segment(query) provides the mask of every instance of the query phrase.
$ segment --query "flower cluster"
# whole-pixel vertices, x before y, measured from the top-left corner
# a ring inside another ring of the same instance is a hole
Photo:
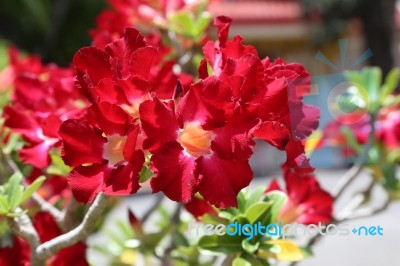
[[[349,114],[342,115],[326,125],[321,139],[319,142],[319,147],[328,146],[337,146],[343,148],[346,155],[356,155],[359,151],[358,146],[364,145],[368,142],[368,137],[372,129],[371,126],[371,117],[368,113],[361,116],[351,113]],[[374,123],[375,139],[390,151],[397,151],[400,147],[400,104],[394,104],[381,108],[376,116]],[[357,143],[350,143],[343,131],[344,128],[347,128]]]
[[[186,11],[190,12],[203,6],[205,1],[195,0],[194,1],[180,0],[162,1],[158,0],[154,1],[146,0],[109,0],[108,3],[112,9],[110,10],[105,10],[96,18],[96,28],[91,30],[90,33],[93,39],[94,45],[104,44],[108,41],[117,39],[123,36],[124,27],[133,26],[153,30],[155,26],[162,28],[166,28],[169,24],[173,15],[177,12],[182,12]]]
[[[34,57],[20,58],[17,50],[11,48],[10,53],[11,64],[10,67],[10,82],[14,84],[14,89],[12,97],[12,105],[5,106],[3,116],[5,119],[4,126],[8,127],[15,133],[20,133],[25,142],[24,147],[19,150],[19,155],[22,162],[29,164],[39,169],[43,169],[50,165],[51,161],[49,151],[51,148],[60,146],[60,141],[57,131],[62,122],[69,118],[80,117],[82,109],[79,102],[80,98],[74,87],[74,74],[72,69],[58,67],[52,64],[48,65],[43,65],[38,58]]]
[[[251,182],[253,174],[248,162],[255,144],[254,138],[261,139],[287,153],[286,171],[300,171],[309,172],[313,170],[304,154],[303,140],[318,126],[319,113],[317,108],[303,104],[302,99],[309,89],[309,75],[300,64],[288,64],[281,60],[260,59],[254,47],[244,45],[240,36],[236,36],[232,41],[228,41],[228,32],[231,20],[226,17],[218,17],[215,21],[218,30],[218,41],[207,43],[203,48],[205,56],[199,67],[199,80],[183,86],[177,76],[172,77],[175,82],[155,83],[159,76],[151,74],[152,70],[157,71],[164,55],[153,45],[149,45],[136,29],[127,28],[123,37],[107,45],[102,49],[94,47],[84,48],[77,52],[73,60],[77,73],[77,86],[91,103],[84,116],[78,119],[70,119],[62,123],[59,133],[63,141],[63,158],[66,164],[74,168],[68,179],[76,198],[82,202],[91,202],[96,194],[101,191],[111,195],[125,195],[135,193],[139,188],[140,173],[145,165],[145,157],[150,159],[150,169],[154,174],[150,182],[153,192],[162,192],[170,199],[181,202],[189,202],[198,191],[207,202],[221,208],[237,206],[236,195]]]

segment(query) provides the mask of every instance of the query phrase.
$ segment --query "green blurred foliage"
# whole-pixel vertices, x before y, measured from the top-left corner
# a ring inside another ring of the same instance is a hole
[[[105,0],[2,0],[0,3],[0,38],[6,39],[13,43],[19,48],[28,52],[38,54],[47,62],[55,62],[62,65],[69,65],[74,54],[79,48],[90,44],[90,40],[88,30],[95,26],[95,18],[106,6]]]

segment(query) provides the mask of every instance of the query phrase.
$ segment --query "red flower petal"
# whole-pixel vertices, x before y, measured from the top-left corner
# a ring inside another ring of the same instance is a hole
[[[109,195],[128,195],[136,193],[140,186],[138,182],[139,180],[139,174],[143,166],[144,162],[144,156],[143,151],[138,150],[140,151],[136,151],[134,164],[121,165],[117,167],[112,169],[105,183],[104,192]]]
[[[265,193],[267,193],[273,191],[282,191],[282,189],[280,187],[276,178],[274,178],[270,183],[269,185],[264,192]]]
[[[218,38],[220,47],[224,47],[228,39],[229,28],[232,21],[233,20],[229,17],[225,16],[219,16],[214,19],[214,23],[218,28]]]
[[[133,76],[126,80],[118,80],[118,85],[121,86],[125,94],[128,101],[128,104],[133,103],[138,100],[142,102],[144,98],[148,97],[148,93],[151,87],[148,81],[147,81],[141,77],[137,76]]]
[[[178,134],[179,127],[172,109],[164,103],[162,103],[157,97],[153,100],[148,100],[141,104],[139,109],[140,113],[141,125],[146,137],[143,143],[143,148],[152,151],[161,147],[165,143],[172,141],[176,141]]]
[[[134,52],[132,54],[129,60],[129,71],[131,75],[135,75],[140,76],[146,79],[148,78],[150,70],[151,67],[155,56],[157,52],[156,48],[152,47],[142,47],[144,48],[140,48]]]
[[[16,132],[23,134],[24,136],[28,136],[31,139],[38,139],[36,131],[40,129],[37,123],[34,119],[13,107],[7,106],[4,108],[4,112],[3,115],[5,119],[5,123],[4,125],[12,129]]]
[[[261,123],[253,132],[254,137],[262,139],[267,142],[279,149],[283,150],[290,139],[290,134],[288,130],[288,129],[278,122],[271,121],[268,121]]]
[[[151,180],[151,185],[153,193],[161,191],[169,198],[172,200],[180,202],[188,202],[192,197],[196,190],[198,180],[195,172],[196,164],[192,157],[183,152],[183,148],[176,142],[171,142],[166,144],[151,157],[151,170],[154,171],[155,176]]]
[[[190,89],[180,101],[179,105],[176,111],[179,120],[182,125],[186,122],[190,122],[195,121],[201,124],[204,129],[216,127],[224,122],[224,109],[219,109],[215,106],[211,105],[204,101],[202,90],[201,86],[195,86]]]
[[[106,135],[114,135],[112,134],[126,135],[131,126],[132,126],[133,118],[125,112],[122,108],[117,105],[106,102],[102,102],[100,103],[91,105],[88,109],[87,119],[91,124],[96,126],[102,130]]]
[[[233,90],[233,96],[245,102],[249,102],[253,99],[256,98],[258,102],[261,101],[262,97],[265,92],[265,88],[263,67],[261,61],[256,55],[252,54],[247,54],[237,59],[228,59],[224,68],[220,76],[221,79],[231,85]],[[242,78],[240,83],[238,82],[232,82],[231,77],[234,76],[238,76]]]
[[[58,226],[52,215],[47,212],[41,211],[36,213],[32,220],[32,222],[39,235],[39,236],[41,243],[43,243],[48,241],[60,235],[61,231]]]
[[[87,247],[86,244],[82,243],[83,242],[78,242],[78,243],[66,248],[60,250],[50,261],[50,265],[59,266],[89,266],[89,264],[86,259],[86,251]]]
[[[214,128],[221,125],[225,122],[225,111],[222,106],[227,105],[227,99],[230,88],[223,83],[219,82],[213,77],[208,79],[201,81],[193,86],[191,88],[180,101],[179,105],[176,112],[180,123],[182,125],[186,122],[196,121],[206,129]]]
[[[136,150],[141,148],[142,147],[137,147],[137,139],[139,134],[139,130],[140,130],[138,126],[134,126],[136,127],[127,135],[127,137],[123,150],[123,154],[124,158],[127,162],[131,163],[135,162],[137,155],[142,156],[142,154],[138,154]]]
[[[194,216],[196,220],[199,220],[199,216],[200,217],[206,214],[209,214],[217,216],[217,213],[215,209],[208,203],[204,200],[193,196],[192,200],[184,205],[185,209]]]
[[[99,192],[103,190],[104,181],[109,174],[109,170],[106,165],[101,165],[95,164],[88,167],[80,166],[75,168],[69,173],[68,178],[68,182],[72,190],[74,197],[78,202],[85,203],[91,203]]]
[[[223,49],[223,53],[229,58],[238,59],[243,56],[246,55],[251,54],[257,57],[258,57],[258,53],[256,49],[253,46],[249,45],[243,45],[243,39],[241,36],[237,35],[238,36],[234,36],[233,40],[226,43],[226,47]]]
[[[293,131],[293,135],[301,139],[305,139],[308,136],[317,128],[319,124],[320,112],[319,108],[313,106],[300,103],[296,108],[296,104],[290,103],[289,102],[290,121],[290,125]]]
[[[199,65],[198,71],[198,75],[200,79],[205,79],[209,76],[208,71],[208,64],[206,59],[202,59]]]
[[[44,142],[42,142],[42,143],[28,147],[25,147],[20,150],[19,151],[19,156],[24,163],[27,163],[32,165],[35,167],[42,169],[50,165],[51,159],[49,154],[49,150],[51,147],[48,143]]]
[[[309,173],[313,171],[314,169],[310,164],[310,160],[306,157],[304,149],[304,145],[302,141],[296,140],[290,140],[286,146],[286,151],[287,157],[286,161],[282,167],[285,172],[293,170],[296,171],[304,173]]]
[[[70,119],[62,123],[59,132],[63,142],[62,157],[65,163],[73,167],[84,164],[93,163],[102,163],[103,146],[107,141],[102,135],[101,131],[89,125],[86,121],[77,119]]]
[[[110,61],[110,56],[102,50],[95,47],[86,47],[79,50],[75,55],[73,59],[73,62],[77,71],[77,78],[80,88],[85,96],[89,97],[88,93],[89,88],[93,87],[98,85],[101,79],[106,78],[112,78],[112,75]]]
[[[253,173],[247,161],[243,161],[223,160],[214,155],[208,158],[202,157],[198,158],[198,171],[201,181],[199,185],[199,191],[206,201],[214,205],[219,208],[237,207],[237,195],[242,188],[248,186],[253,177]]]
[[[150,91],[155,93],[158,98],[163,99],[172,99],[178,79],[178,76],[174,72],[173,68],[176,63],[173,60],[165,62],[160,68],[153,68],[151,72],[151,77],[150,78],[153,89]],[[187,82],[188,79],[190,85],[192,82],[192,78],[189,74],[181,73],[178,80],[182,83]]]
[[[109,79],[102,79],[97,86],[92,89],[91,92],[93,96],[93,100],[96,102],[108,101],[108,102],[116,104],[128,104],[124,91],[121,86],[117,85],[113,80]]]
[[[301,223],[308,224],[326,223],[332,221],[333,201],[332,196],[321,188],[316,178],[312,175],[299,175],[293,172],[285,175],[286,186],[289,199],[295,207],[300,207],[301,213],[297,221]]]
[[[50,137],[54,138],[58,138],[58,131],[60,126],[62,122],[60,118],[57,116],[53,114],[51,114],[39,122],[42,129],[44,135]]]
[[[14,81],[15,91],[15,101],[27,108],[34,110],[43,111],[44,99],[46,99],[46,88],[36,75],[24,75],[20,74]]]
[[[13,240],[12,247],[1,247],[0,250],[0,265],[3,266],[29,266],[31,265],[30,260],[30,250],[29,246],[27,242],[21,238],[17,237],[13,237]]]
[[[253,148],[255,144],[251,137],[250,133],[249,133],[252,128],[257,125],[258,121],[256,119],[246,118],[234,117],[223,127],[212,130],[215,136],[212,142],[211,148],[219,155],[217,156],[226,160],[247,160],[251,156],[253,152]]]
[[[136,29],[132,28],[126,28],[124,32],[124,36],[120,39],[113,42],[113,43],[109,44],[105,47],[105,51],[113,58],[112,63],[117,75],[116,77],[121,79],[125,79],[129,76],[130,72],[130,59],[132,54],[138,49],[146,45],[143,37]]]

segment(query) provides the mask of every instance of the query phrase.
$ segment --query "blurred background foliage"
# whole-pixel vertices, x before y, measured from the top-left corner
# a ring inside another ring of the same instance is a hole
[[[27,52],[40,55],[45,62],[55,62],[64,66],[70,63],[72,57],[79,48],[90,44],[89,29],[94,27],[96,16],[107,7],[106,0],[0,0],[0,39],[5,39]],[[319,30],[314,33],[314,46],[320,47],[329,42],[338,39],[345,30],[346,26],[351,18],[358,18],[363,25],[365,46],[373,51],[374,55],[370,60],[369,64],[381,67],[384,75],[394,66],[393,48],[395,28],[395,10],[396,0],[377,1],[373,0],[298,0],[302,7],[304,16],[308,21],[320,24]],[[270,2],[298,2],[295,0],[218,0],[222,2],[247,2],[251,3]]]
[[[19,48],[31,53],[42,55],[43,60],[47,62],[51,61],[63,65],[68,65],[71,61],[73,54],[80,48],[84,46],[90,45],[90,39],[87,31],[94,26],[97,14],[107,6],[104,0],[0,0],[0,37],[8,40]]]

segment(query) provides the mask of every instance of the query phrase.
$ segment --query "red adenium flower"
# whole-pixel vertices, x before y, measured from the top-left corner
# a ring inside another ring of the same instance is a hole
[[[254,47],[243,45],[241,36],[236,36],[232,41],[228,41],[228,33],[231,19],[226,17],[216,17],[215,23],[219,30],[217,43],[208,42],[203,49],[206,59],[199,67],[199,78],[208,78],[207,62],[211,65],[214,75],[231,87],[230,103],[223,105],[227,116],[231,115],[236,112],[244,113],[262,121],[252,132],[254,137],[262,139],[281,150],[292,151],[286,146],[290,143],[303,140],[314,130],[318,127],[319,113],[318,108],[303,103],[302,98],[310,91],[310,76],[300,64],[288,64],[279,59],[272,63],[268,58],[260,60]],[[221,108],[221,102],[216,104]],[[287,157],[294,157],[291,153]],[[304,147],[299,145],[303,150],[304,155]]]
[[[142,149],[136,145],[139,132],[139,127],[134,124],[134,119],[119,106],[108,102],[100,102],[89,107],[87,116],[83,119],[73,119],[65,121],[60,128],[59,133],[63,141],[62,157],[65,163],[74,168],[68,176],[68,180],[75,198],[79,201],[85,203],[92,202],[97,193],[102,191],[110,195],[126,195],[135,193],[140,187],[138,183],[139,175],[144,162],[144,155]]]
[[[279,221],[285,224],[296,222],[308,225],[309,224],[328,223],[332,220],[333,200],[332,196],[321,188],[313,174],[307,174],[305,175],[299,174],[293,171],[289,171],[285,174],[284,178],[286,186],[286,191],[281,189],[276,179],[272,181],[266,191],[267,192],[276,190],[286,192],[288,199],[280,211],[278,218]]]
[[[140,107],[141,126],[146,137],[142,146],[153,154],[151,158],[151,169],[155,172],[155,176],[151,181],[153,192],[163,191],[171,200],[187,202],[191,200],[194,193],[199,191],[206,201],[221,208],[225,208],[237,205],[236,196],[241,189],[249,184],[253,174],[248,163],[254,144],[249,131],[257,124],[257,120],[239,114],[225,122],[224,110],[218,109],[204,100],[213,95],[220,97],[230,88],[222,86],[213,76],[193,86],[180,101],[175,110],[172,102],[162,102],[157,98],[144,102]]]
[[[126,28],[123,38],[117,40],[107,45],[104,50],[94,47],[88,47],[80,49],[76,54],[73,61],[77,71],[77,84],[82,93],[92,102],[96,102],[107,101],[111,103],[117,104],[134,117],[138,117],[138,107],[140,103],[149,98],[149,92],[155,93],[162,99],[171,99],[175,90],[178,76],[174,74],[172,70],[174,64],[171,60],[161,64],[166,54],[165,50],[161,47],[159,53],[157,47],[153,46],[147,44],[144,38],[136,29],[130,28]],[[155,45],[160,43],[153,37],[149,40]],[[190,83],[191,79],[185,76],[185,81]]]
[[[355,138],[358,144],[363,145],[367,143],[368,137],[371,131],[370,119],[370,115],[366,114],[361,116],[357,113],[351,113],[342,115],[336,118],[325,126],[322,137],[318,144],[319,148],[326,146],[342,147],[346,155],[355,155],[358,153],[348,145],[346,137],[343,131],[344,127],[348,128]],[[385,107],[379,110],[374,126],[375,128],[375,136],[377,140],[384,144],[384,146],[393,149],[400,148],[400,105],[396,104],[394,105]]]
[[[87,114],[84,118],[76,120],[68,120],[62,124],[59,133],[63,141],[63,158],[65,163],[75,168],[68,177],[75,197],[82,202],[91,202],[96,194],[101,191],[111,195],[125,195],[134,193],[139,189],[138,176],[144,162],[144,156],[141,147],[141,134],[137,123],[139,105],[153,94],[162,99],[172,99],[176,87],[177,77],[170,74],[172,70],[172,64],[165,64],[160,71],[154,70],[154,63],[161,62],[157,49],[147,44],[143,36],[136,30],[132,28],[126,28],[124,37],[106,46],[104,50],[94,47],[89,47],[79,50],[73,59],[77,72],[77,84],[81,91],[93,104],[87,109]],[[88,142],[82,136],[85,136],[92,141]],[[152,39],[154,44],[158,40]],[[166,55],[161,51],[162,56]]]
[[[376,124],[377,130],[377,138],[384,143],[386,147],[391,148],[400,148],[400,104],[394,104],[396,105],[389,106],[380,110]]]
[[[9,63],[7,67],[1,71],[0,76],[0,91],[4,90],[12,86],[16,77],[17,76],[22,73],[30,73],[39,74],[43,73],[43,66],[41,62],[39,57],[33,56],[28,56],[24,58],[20,55],[19,51],[14,47],[10,47],[8,50]]]
[[[154,0],[108,0],[109,4],[115,11],[119,16],[124,17],[131,23],[124,26],[151,26],[155,25],[162,26],[166,25],[168,23],[168,19],[177,11],[187,10],[191,10],[200,5],[203,1],[195,0],[193,1],[177,0],[159,1],[161,0],[152,1]],[[101,25],[98,20],[97,23]],[[103,13],[99,16],[102,17]]]
[[[303,96],[307,95],[310,91],[311,78],[309,74],[302,65],[295,63],[287,63],[280,59],[271,62],[268,57],[263,60],[264,72],[264,78],[267,88],[267,92],[258,114],[262,120],[277,120],[282,124],[290,131],[292,139],[305,139],[318,127],[319,123],[320,112],[318,108],[310,105],[302,103]]]
[[[66,69],[60,68],[54,65],[43,65],[34,57],[28,57],[27,62],[32,62],[32,66],[27,66],[28,63],[15,63],[14,72],[14,81],[15,89],[12,98],[12,105],[5,106],[3,115],[5,119],[4,125],[10,128],[13,132],[21,134],[26,143],[19,153],[21,160],[25,163],[30,164],[38,168],[46,168],[50,163],[49,149],[59,146],[60,142],[57,132],[61,122],[69,118],[78,117],[82,109],[78,105],[79,95],[73,90],[73,73],[71,69]],[[13,56],[14,51],[11,55],[12,62],[17,60]]]

